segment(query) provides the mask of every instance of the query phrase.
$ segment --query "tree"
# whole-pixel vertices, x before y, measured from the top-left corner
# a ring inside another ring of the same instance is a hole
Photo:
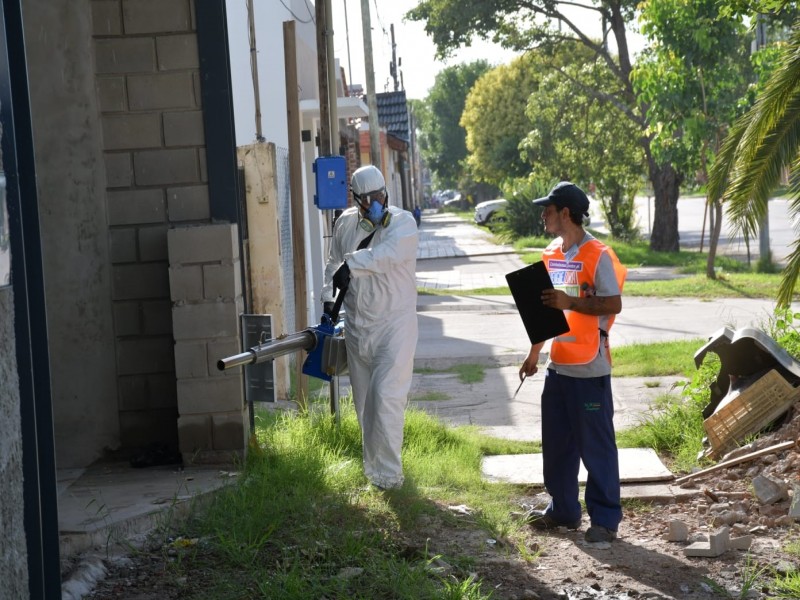
[[[579,42],[602,62],[619,83],[614,94],[598,89],[586,89],[584,93],[593,95],[596,99],[615,107],[620,113],[637,125],[639,143],[644,153],[655,196],[655,213],[651,249],[671,251],[678,249],[677,202],[681,177],[670,162],[658,162],[651,149],[651,139],[647,132],[647,106],[638,101],[631,82],[632,65],[628,47],[626,26],[634,21],[638,0],[607,0],[579,6],[576,2],[551,0],[495,0],[488,2],[477,0],[422,0],[418,6],[407,14],[408,19],[425,22],[425,29],[436,45],[438,54],[443,57],[458,47],[469,44],[475,36],[496,41],[507,47],[521,50],[552,47],[567,42]],[[597,39],[581,28],[568,11],[579,9],[592,14],[591,23],[601,22],[601,39]],[[610,50],[609,39],[613,39],[617,53]]]
[[[777,66],[765,84],[754,105],[743,117],[738,120],[725,140],[716,163],[712,166],[709,183],[709,197],[715,200],[724,199],[734,227],[748,237],[754,235],[761,220],[766,213],[769,195],[779,182],[783,169],[788,168],[796,172],[800,166],[800,19],[796,23],[787,42],[783,44]],[[790,306],[800,272],[800,239],[798,239],[785,267],[777,301],[780,306]],[[789,212],[793,221],[800,218],[800,181],[794,176],[789,189]]]
[[[571,49],[564,45],[563,53],[572,59],[557,72],[552,72],[542,80],[538,90],[530,96],[526,112],[533,126],[520,147],[540,178],[558,181],[568,179],[591,191],[600,204],[612,235],[619,239],[633,239],[637,234],[634,199],[636,192],[640,189],[645,171],[644,155],[640,146],[630,142],[638,136],[638,128],[615,109],[600,101],[592,94],[583,93],[590,87],[612,93],[617,82],[604,64],[595,60],[579,47]]]
[[[532,52],[517,58],[507,65],[501,65],[487,72],[477,80],[467,97],[460,124],[466,130],[467,166],[474,178],[500,186],[504,180],[525,175],[531,167],[520,155],[519,145],[530,129],[530,123],[525,114],[528,98],[538,87],[542,69],[537,63],[536,55]]]
[[[719,0],[650,0],[642,3],[641,28],[651,43],[636,63],[632,76],[634,87],[640,100],[646,104],[652,152],[658,162],[672,164],[681,177],[696,173],[700,183],[706,184],[708,165],[718,151],[721,139],[740,112],[740,102],[753,78],[750,62],[750,39],[739,19],[719,16]],[[710,200],[712,229],[707,266],[707,277],[716,278],[714,263],[721,228],[722,210],[720,201]]]
[[[491,68],[487,61],[482,60],[448,67],[438,73],[434,83],[423,103],[425,107],[419,112],[420,146],[422,156],[434,174],[439,185],[443,187],[456,187],[464,174],[464,161],[467,155],[465,130],[459,125],[467,95],[477,79]]]

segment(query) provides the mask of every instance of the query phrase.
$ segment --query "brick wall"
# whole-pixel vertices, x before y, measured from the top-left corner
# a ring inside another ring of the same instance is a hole
[[[91,0],[97,94],[101,113],[111,249],[121,440],[123,447],[134,448],[157,442],[177,443],[178,393],[175,368],[184,369],[185,353],[175,353],[167,235],[172,226],[210,222],[197,39],[192,0]],[[199,286],[204,290],[230,286],[239,276],[230,272],[231,266],[192,267],[173,278],[186,287],[187,297]]]

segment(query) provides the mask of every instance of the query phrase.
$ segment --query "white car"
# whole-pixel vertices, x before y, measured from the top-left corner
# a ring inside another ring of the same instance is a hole
[[[507,200],[501,198],[478,203],[475,208],[474,219],[475,223],[479,225],[483,225],[487,224],[494,219],[498,217],[504,212],[507,205]]]

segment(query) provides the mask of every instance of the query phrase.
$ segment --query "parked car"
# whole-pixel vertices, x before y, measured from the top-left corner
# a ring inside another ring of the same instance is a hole
[[[474,217],[475,223],[479,225],[487,225],[490,221],[503,218],[507,204],[507,200],[501,198],[499,199],[490,200],[478,203],[475,208]]]
[[[461,194],[458,193],[453,196],[455,197],[445,200],[442,204],[442,209],[447,210],[447,209],[456,210],[463,210],[467,208],[467,202],[465,198],[463,198]]]
[[[455,199],[458,200],[462,196],[454,190],[450,189],[445,190],[439,190],[435,192],[432,197],[432,201],[434,206],[438,208],[444,207],[447,201]]]

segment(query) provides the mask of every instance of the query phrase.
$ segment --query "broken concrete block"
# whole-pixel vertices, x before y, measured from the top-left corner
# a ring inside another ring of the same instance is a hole
[[[716,557],[722,555],[729,547],[729,527],[721,527],[711,534],[708,541],[696,542],[692,544],[684,549],[684,555],[691,557]]]
[[[712,549],[709,542],[695,542],[684,549],[685,556],[692,557],[716,557],[721,554]]]
[[[788,497],[788,489],[784,483],[762,475],[760,475],[752,480],[755,495],[758,501],[763,505],[773,504]]]
[[[678,542],[685,542],[688,538],[689,533],[687,525],[683,522],[677,519],[671,519],[668,524],[669,529],[666,537],[667,541]]]
[[[800,520],[800,486],[795,485],[793,488],[792,501],[789,510],[788,516],[795,520]]]
[[[732,525],[736,523],[747,521],[747,517],[746,513],[739,511],[726,511],[715,515],[712,519],[712,525],[718,527],[724,525]]]
[[[717,556],[725,552],[729,547],[730,536],[729,535],[729,527],[723,526],[711,533],[709,537],[709,543],[713,551],[717,552]]]
[[[741,523],[736,523],[731,526],[731,535],[736,537],[740,537],[748,534],[749,524]]]
[[[729,548],[737,550],[747,550],[749,549],[753,539],[753,535],[740,536],[742,537],[731,538],[729,541]]]

